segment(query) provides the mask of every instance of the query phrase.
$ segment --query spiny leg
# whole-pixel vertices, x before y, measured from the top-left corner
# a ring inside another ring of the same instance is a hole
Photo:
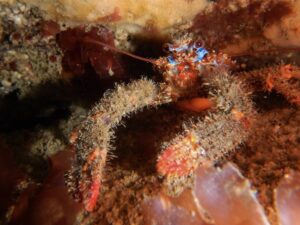
[[[83,202],[87,211],[92,211],[95,207],[100,191],[102,175],[106,164],[107,156],[112,148],[110,143],[114,135],[113,129],[120,123],[123,118],[147,106],[155,106],[170,101],[170,99],[164,97],[160,87],[153,82],[145,79],[141,79],[126,85],[117,85],[114,90],[106,92],[101,100],[90,112],[86,120],[81,125],[78,130],[72,138],[74,143],[74,148],[76,152],[76,156],[72,167],[67,176],[67,182],[70,191],[76,199]]]

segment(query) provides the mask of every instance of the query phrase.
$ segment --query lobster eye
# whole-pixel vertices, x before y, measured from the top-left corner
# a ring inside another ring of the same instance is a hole
[[[194,42],[194,46],[195,48],[199,48],[203,47],[203,42],[199,40],[198,40]]]
[[[169,63],[172,65],[176,65],[177,63],[173,56],[168,56],[167,58]]]

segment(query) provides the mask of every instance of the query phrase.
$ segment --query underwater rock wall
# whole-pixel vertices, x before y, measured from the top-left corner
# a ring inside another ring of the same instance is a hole
[[[150,1],[146,0],[101,0],[103,1],[95,0],[89,0],[85,1],[79,0],[48,0],[44,1],[38,0],[29,0],[27,2],[37,6],[44,11],[49,19],[60,20],[64,20],[74,22],[114,23],[119,25],[123,25],[131,27],[131,30],[137,27],[143,28],[150,25],[160,30],[189,21],[198,13],[204,9],[208,5],[208,0],[194,0],[190,1],[184,0],[154,0]]]

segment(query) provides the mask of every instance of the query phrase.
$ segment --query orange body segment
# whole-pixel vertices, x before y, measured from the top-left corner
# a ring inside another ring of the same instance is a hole
[[[210,99],[206,98],[195,98],[191,99],[178,102],[177,105],[180,109],[188,111],[199,112],[212,108],[214,105],[214,104]]]

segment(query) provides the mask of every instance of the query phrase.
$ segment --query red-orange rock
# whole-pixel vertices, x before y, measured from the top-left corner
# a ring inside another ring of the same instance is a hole
[[[293,173],[286,175],[280,183],[278,187],[275,192],[275,204],[277,209],[278,219],[281,224],[282,225],[300,225],[300,173],[298,172],[293,172]]]
[[[112,51],[94,43],[87,41],[90,40],[97,41],[108,45],[114,47],[114,36],[112,32],[106,28],[102,27],[94,27],[88,30],[84,26],[81,26],[63,31],[58,34],[58,44],[62,50],[64,54],[63,59],[63,67],[67,72],[71,72],[76,75],[81,75],[86,72],[86,68],[89,64],[100,77],[122,76],[124,72],[121,63],[121,61],[115,52]]]
[[[222,169],[209,166],[202,166],[196,173],[195,183],[193,188],[189,190],[185,190],[179,197],[175,198],[169,197],[164,194],[161,194],[145,202],[143,206],[143,212],[145,220],[145,224],[183,224],[187,225],[202,224],[229,225],[269,225],[268,221],[262,207],[256,199],[255,192],[251,190],[249,183],[232,164],[227,164]]]
[[[198,210],[192,195],[190,191],[185,191],[181,196],[177,198],[173,198],[169,197],[164,194],[160,194],[154,198],[147,201],[145,203],[143,206],[143,211],[144,215],[145,225],[150,225],[154,224],[159,225],[180,225],[184,224],[187,225],[206,225],[206,224],[199,214]]]
[[[267,225],[269,224],[263,210],[256,197],[255,192],[251,188],[249,183],[232,164],[226,164],[222,169],[208,168],[202,167],[197,172],[195,183],[194,191],[200,204],[205,210],[208,216],[218,225]]]
[[[67,188],[64,181],[64,174],[68,168],[69,169],[72,156],[72,151],[64,150],[55,155],[51,159],[51,169],[49,175],[46,179],[41,189],[37,194],[32,200],[28,210],[24,224],[39,225],[72,225],[75,221],[78,214],[82,209],[82,204],[76,203],[68,193]]]
[[[24,174],[20,171],[14,159],[13,154],[10,149],[0,137],[0,200],[0,216],[3,216],[4,213],[6,213],[7,208],[11,203],[12,205],[12,194],[16,185],[24,178]]]

